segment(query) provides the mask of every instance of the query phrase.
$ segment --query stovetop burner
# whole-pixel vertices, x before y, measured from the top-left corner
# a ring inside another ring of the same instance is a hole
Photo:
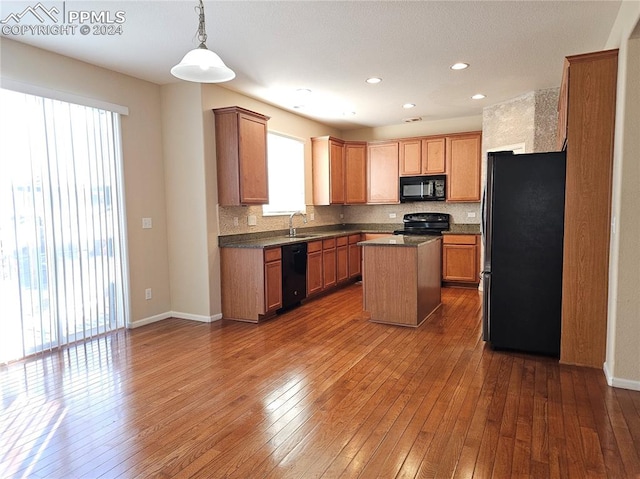
[[[438,235],[442,234],[442,231],[447,231],[450,227],[450,215],[445,213],[413,213],[405,214],[403,218],[404,229],[394,231],[394,234],[403,235]]]

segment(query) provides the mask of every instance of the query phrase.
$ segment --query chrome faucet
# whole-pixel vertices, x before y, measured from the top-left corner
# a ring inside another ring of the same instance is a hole
[[[293,227],[293,219],[294,215],[298,214],[302,216],[305,224],[307,223],[307,219],[306,214],[305,214],[300,211],[292,212],[289,218],[289,236],[291,237],[295,237],[296,235],[296,228]]]

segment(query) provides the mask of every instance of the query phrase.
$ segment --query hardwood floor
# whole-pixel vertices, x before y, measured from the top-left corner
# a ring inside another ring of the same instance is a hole
[[[600,370],[562,366],[552,359],[491,351],[480,339],[480,302],[477,290],[443,289],[443,307],[418,329],[376,324],[362,320],[362,288],[355,284],[260,325],[222,321],[211,324],[172,319],[130,331],[123,331],[57,352],[0,368],[2,410],[0,418],[0,477],[58,478],[169,477],[305,478],[544,477],[640,477],[640,392],[609,388]]]

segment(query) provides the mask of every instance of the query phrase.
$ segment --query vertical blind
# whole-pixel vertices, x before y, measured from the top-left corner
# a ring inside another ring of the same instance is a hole
[[[0,89],[0,268],[0,362],[6,362],[123,327],[128,319],[123,197],[119,115],[113,112]]]

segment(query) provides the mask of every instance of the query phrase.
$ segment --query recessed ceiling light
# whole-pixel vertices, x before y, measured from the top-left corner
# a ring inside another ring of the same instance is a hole
[[[312,93],[313,92],[309,89],[305,88],[300,88],[296,90],[296,93],[303,95],[307,95]]]
[[[472,99],[477,100],[484,99],[486,96],[483,94],[480,93],[476,94],[471,97]]]
[[[304,107],[304,105],[294,105],[293,108],[296,109],[303,109]]]
[[[410,109],[415,107],[416,105],[412,103],[405,103],[404,105],[403,103],[403,108],[406,109]]]
[[[356,112],[354,111],[345,111],[344,113],[343,111],[343,116],[352,116],[356,115]]]
[[[458,63],[452,64],[450,68],[453,70],[461,70],[465,69],[469,67],[469,64],[460,62]]]
[[[377,77],[371,77],[366,79],[366,82],[370,84],[376,84],[381,82],[382,80],[381,78]]]

